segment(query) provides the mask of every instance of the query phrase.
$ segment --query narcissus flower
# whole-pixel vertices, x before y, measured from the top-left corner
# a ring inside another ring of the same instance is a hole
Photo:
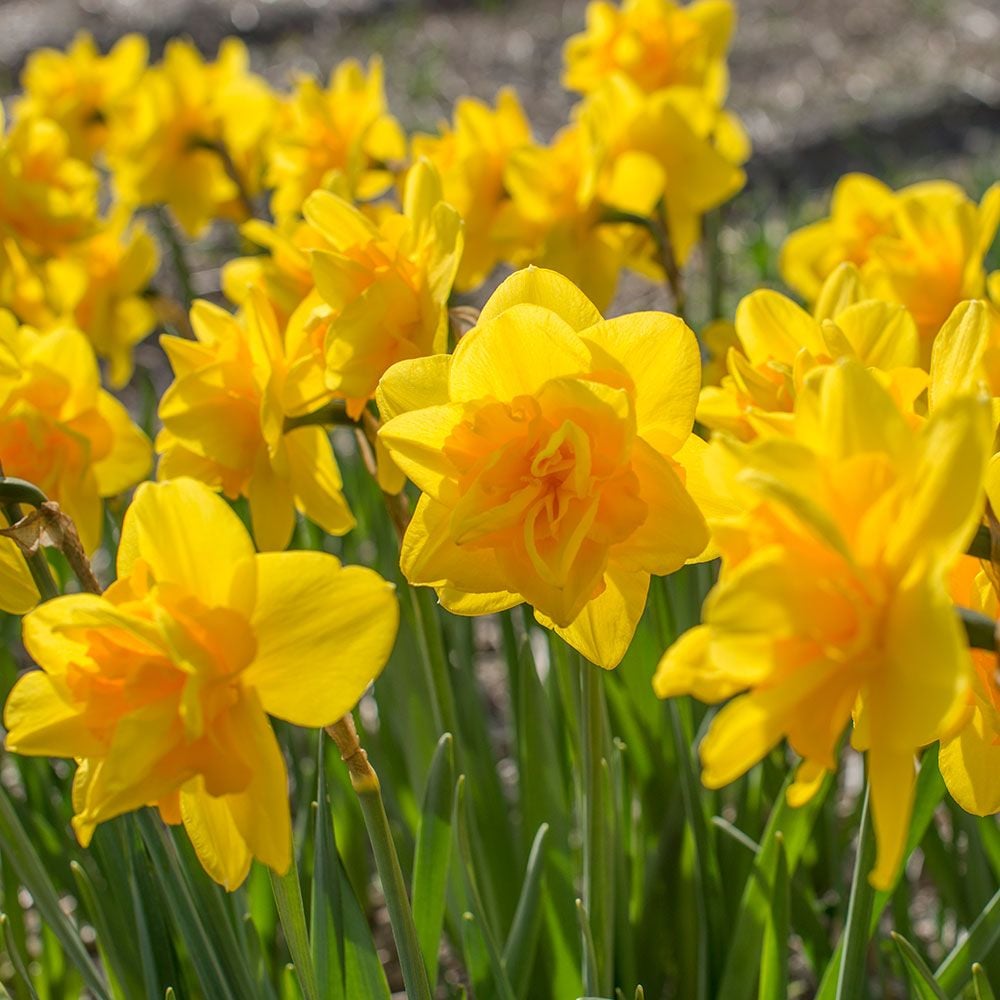
[[[465,291],[483,284],[499,260],[509,257],[513,248],[507,246],[511,225],[507,217],[514,210],[502,177],[511,153],[532,143],[531,128],[515,92],[505,87],[497,95],[495,109],[473,98],[461,98],[455,105],[452,126],[441,124],[440,136],[416,135],[412,141],[413,159],[427,158],[441,175],[444,199],[459,211],[464,223],[464,249],[455,282],[456,290]]]
[[[296,509],[312,519],[330,534],[343,535],[356,523],[341,492],[342,482],[328,435],[320,426],[302,426],[286,431],[286,418],[313,410],[331,398],[324,386],[321,345],[288,343],[267,301],[256,292],[246,304],[243,321],[208,302],[196,302],[190,316],[197,341],[167,335],[160,339],[174,370],[175,380],[161,398],[159,414],[164,426],[155,443],[160,459],[157,474],[161,481],[189,475],[234,499],[244,495],[249,502],[255,538],[262,549],[285,549],[292,535]]]
[[[147,805],[156,806],[167,823],[183,823],[206,872],[229,890],[243,883],[253,857],[283,873],[292,862],[286,767],[267,714],[309,728],[330,724],[349,712],[388,659],[398,627],[398,608],[392,586],[366,567],[344,567],[331,555],[314,551],[259,555],[236,514],[203,484],[185,479],[141,486],[125,517],[117,563],[118,579],[103,596],[81,594],[52,599],[24,619],[24,647],[42,669],[21,676],[5,705],[6,749],[23,754],[76,758],[73,826],[81,843],[87,845],[97,824]]]
[[[386,108],[381,59],[372,58],[367,74],[356,60],[346,60],[334,69],[325,91],[310,77],[301,77],[292,96],[282,106],[269,159],[267,179],[275,191],[272,201],[273,214],[280,220],[297,214],[312,190],[328,189],[348,200],[368,201],[386,192],[394,182],[394,171],[406,156],[406,141],[402,129]]]
[[[403,541],[400,567],[413,584],[434,586],[447,610],[475,616],[530,602],[540,623],[553,629],[599,666],[614,668],[625,652],[644,607],[650,575],[670,573],[703,550],[708,538],[704,518],[685,487],[686,472],[677,459],[689,442],[700,378],[698,347],[692,332],[676,317],[650,311],[604,321],[594,306],[561,274],[532,268],[509,277],[486,303],[476,327],[462,338],[454,354],[404,361],[385,373],[377,397],[385,423],[378,435],[393,459],[423,492]]]
[[[701,0],[682,6],[670,0],[626,0],[619,6],[600,0],[592,0],[586,11],[587,31],[569,38],[564,48],[564,85],[571,90],[588,93],[598,88],[608,76],[619,71],[648,93],[676,86],[697,89],[721,106],[729,84],[725,58],[735,24],[735,9],[728,0]]]
[[[216,62],[206,63],[191,43],[175,39],[167,45],[162,63],[148,71],[123,107],[107,150],[118,197],[130,205],[168,205],[188,235],[197,236],[214,218],[245,219],[249,210],[241,194],[253,195],[262,187],[264,162],[263,144],[271,126],[276,99],[262,78],[249,73],[247,48],[237,39],[231,37],[221,44]]]
[[[27,254],[56,254],[67,245],[90,234],[96,225],[98,175],[90,165],[72,156],[65,132],[54,122],[43,119],[27,119],[15,123],[4,138],[2,110],[0,112],[0,237],[12,236]]]
[[[138,483],[148,473],[153,455],[150,443],[119,402],[100,387],[99,374],[93,352],[84,334],[67,326],[43,333],[17,323],[11,315],[0,311],[0,461],[6,474],[31,481],[60,505],[76,523],[83,546],[92,553],[100,543],[103,527],[102,497],[115,496]]]
[[[710,445],[705,467],[743,511],[710,523],[723,560],[721,578],[703,606],[703,624],[684,634],[663,656],[653,684],[659,697],[688,694],[710,702],[732,699],[715,717],[700,747],[704,783],[712,788],[728,784],[763,758],[784,736],[804,761],[791,799],[802,802],[820,773],[837,769],[836,750],[842,732],[853,716],[853,745],[866,753],[878,852],[871,882],[888,887],[901,860],[913,802],[915,754],[920,748],[951,733],[964,708],[973,672],[967,644],[948,592],[947,575],[982,515],[983,479],[990,429],[985,402],[969,395],[952,399],[919,428],[912,426],[877,379],[856,360],[847,358],[817,372],[797,399],[793,437],[763,437],[746,445],[720,435]]]
[[[830,217],[791,233],[781,251],[780,268],[785,281],[808,300],[814,300],[824,280],[839,263],[849,260],[858,266],[870,295],[905,305],[916,321],[924,342],[924,360],[929,357],[931,341],[955,306],[962,300],[983,296],[985,284],[984,259],[1000,224],[1000,183],[989,189],[978,206],[955,184],[941,180],[915,184],[895,192],[876,179],[859,173],[842,176],[833,193]]]
[[[719,385],[702,389],[697,419],[711,429],[731,432],[744,441],[763,433],[792,431],[795,398],[808,372],[841,357],[852,357],[887,374],[884,381],[892,387],[897,400],[910,407],[926,386],[928,376],[919,368],[920,346],[916,324],[902,305],[866,297],[857,268],[852,264],[842,264],[826,279],[812,316],[782,294],[768,289],[756,290],[742,299],[736,311],[735,332],[739,347],[730,347],[725,357],[726,371]]]
[[[15,104],[17,118],[47,118],[57,123],[67,133],[71,155],[90,162],[105,144],[111,120],[121,102],[137,85],[146,66],[148,46],[144,37],[135,34],[122,37],[106,55],[102,57],[90,34],[80,33],[65,52],[47,48],[34,51],[27,61],[21,80],[24,95]]]
[[[109,382],[116,387],[124,386],[133,372],[133,350],[156,326],[156,312],[145,294],[156,271],[158,260],[157,244],[141,224],[134,224],[128,209],[118,208],[96,234],[48,266],[51,294],[60,315],[68,316],[76,326],[86,334],[97,354],[109,360]]]
[[[388,213],[377,226],[350,203],[330,192],[316,191],[305,204],[305,218],[335,249],[312,251],[312,267],[317,293],[311,325],[314,336],[325,337],[326,387],[347,402],[348,413],[356,418],[373,396],[380,377],[395,362],[446,350],[448,333],[447,304],[462,251],[462,221],[454,208],[443,201],[439,177],[429,164],[422,161],[413,167],[406,181],[402,214]]]

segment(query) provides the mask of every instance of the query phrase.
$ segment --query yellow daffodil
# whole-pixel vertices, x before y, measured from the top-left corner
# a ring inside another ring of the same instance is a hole
[[[249,299],[251,289],[257,289],[271,303],[280,322],[285,322],[314,288],[309,251],[317,248],[330,249],[329,243],[304,220],[298,219],[276,226],[254,219],[241,226],[240,232],[245,239],[262,248],[266,252],[227,261],[222,267],[222,289],[227,298],[240,307]]]
[[[611,76],[581,104],[577,115],[593,151],[587,161],[592,171],[585,181],[594,199],[607,208],[655,218],[661,201],[673,253],[678,266],[684,266],[701,235],[701,218],[706,212],[726,202],[744,186],[745,176],[739,165],[749,152],[748,145],[719,147],[713,136],[717,115],[696,98],[668,91],[646,94],[622,74]]]
[[[928,395],[929,406],[932,410],[953,396],[978,391],[985,391],[993,400],[994,425],[1000,425],[1000,309],[986,300],[971,300],[957,305],[935,339],[932,351]]]
[[[163,428],[156,441],[159,480],[189,475],[234,498],[248,498],[256,542],[264,550],[284,549],[291,538],[297,509],[334,536],[346,533],[355,523],[341,491],[341,478],[327,433],[320,426],[300,426],[286,431],[286,418],[312,410],[330,398],[323,384],[322,346],[310,343],[288,344],[266,299],[255,293],[244,310],[244,321],[207,302],[196,302],[190,317],[197,341],[166,335],[160,339],[174,370],[175,380],[161,398],[159,413]]]
[[[923,358],[928,359],[932,339],[959,301],[983,296],[985,287],[984,259],[1000,224],[1000,184],[993,185],[977,206],[956,184],[940,180],[915,184],[895,192],[877,180],[864,174],[847,174],[834,187],[830,217],[791,233],[781,251],[780,268],[785,281],[806,299],[815,300],[825,278],[844,260],[857,264],[871,296],[904,304],[915,320],[924,342]]]
[[[55,255],[68,244],[86,237],[96,227],[98,175],[90,165],[71,156],[66,134],[55,122],[43,119],[26,119],[15,123],[4,138],[2,112],[0,112],[0,237],[9,236],[17,240],[26,254]]]
[[[141,224],[133,224],[130,212],[120,207],[96,234],[50,265],[50,282],[60,315],[67,316],[85,333],[99,356],[109,359],[109,382],[116,387],[122,387],[132,376],[132,349],[154,329],[157,320],[154,308],[145,295],[157,269],[158,257],[156,243]]]
[[[66,326],[44,333],[19,325],[10,314],[0,312],[0,458],[5,474],[33,482],[74,519],[86,552],[93,552],[100,543],[103,529],[102,497],[114,496],[133,486],[149,472],[152,456],[150,442],[131,420],[124,406],[100,388],[99,375],[93,352],[84,334]]]
[[[311,306],[310,336],[325,336],[326,385],[335,395],[346,400],[348,413],[356,418],[374,395],[379,378],[393,363],[447,350],[448,321],[447,304],[462,251],[462,222],[456,210],[443,201],[439,178],[429,163],[421,162],[413,167],[406,181],[402,214],[388,213],[377,226],[350,203],[330,192],[316,191],[305,203],[305,218],[334,248],[312,252],[312,266],[317,294]]]
[[[504,172],[511,153],[532,143],[531,128],[515,92],[505,87],[497,95],[495,109],[473,98],[462,98],[455,104],[452,127],[442,123],[439,136],[415,135],[412,142],[414,160],[425,157],[437,168],[441,177],[444,199],[458,210],[464,222],[464,249],[455,282],[456,290],[465,291],[482,285],[499,261],[512,255],[500,237],[510,230],[504,219],[513,209],[503,182]]]
[[[119,199],[134,205],[167,204],[187,233],[196,237],[214,218],[245,219],[248,211],[242,195],[252,196],[260,190],[263,179],[264,156],[263,147],[273,119],[275,99],[265,81],[249,72],[247,48],[237,39],[231,37],[221,44],[216,62],[206,63],[191,43],[176,39],[167,44],[162,63],[148,71],[120,110],[119,121],[109,140],[108,154]]]
[[[728,81],[725,57],[735,25],[735,10],[730,0],[700,0],[683,6],[670,0],[626,0],[619,6],[600,0],[591,0],[586,9],[586,32],[570,37],[564,48],[564,85],[571,90],[586,94],[598,88],[610,74],[623,73],[647,93],[679,86],[700,90],[720,106],[725,97]]]
[[[161,484],[143,484],[125,517],[117,563],[117,580],[103,596],[84,594],[55,598],[24,618],[24,647],[42,669],[20,677],[4,710],[7,750],[24,754],[76,758],[73,826],[81,843],[87,845],[97,824],[146,805],[157,806],[167,823],[183,822],[200,861],[211,877],[231,891],[244,881],[253,857],[283,873],[292,861],[286,766],[267,714],[309,728],[331,724],[350,711],[386,662],[397,634],[398,608],[392,586],[366,567],[343,567],[334,556],[316,551],[255,555],[253,544],[237,515],[202,483],[183,479]]]
[[[402,545],[401,569],[413,584],[434,586],[443,605],[455,613],[473,615],[498,611],[527,601],[538,619],[603,668],[614,668],[624,654],[645,604],[650,575],[671,573],[704,549],[708,537],[703,516],[685,488],[685,471],[676,459],[690,438],[700,377],[698,348],[693,333],[676,317],[650,311],[604,321],[595,307],[565,277],[533,267],[507,279],[485,305],[476,327],[462,338],[454,354],[404,361],[386,372],[377,397],[385,422],[379,435],[390,456],[423,492]]]
[[[299,213],[308,195],[316,189],[329,189],[347,200],[368,201],[386,192],[394,182],[394,171],[406,155],[406,139],[397,121],[387,112],[381,59],[372,58],[367,74],[356,60],[347,60],[335,68],[325,91],[310,77],[301,77],[293,94],[283,105],[269,158],[268,183],[274,190],[272,212],[280,220]]]
[[[498,237],[509,249],[512,261],[518,264],[530,263],[564,274],[601,309],[607,308],[613,299],[621,270],[629,253],[629,241],[636,238],[623,226],[603,222],[605,211],[593,196],[589,161],[594,152],[578,122],[559,130],[549,146],[530,145],[511,153],[504,176],[504,185],[511,195],[514,211],[498,223]]]
[[[964,718],[951,737],[941,739],[939,766],[949,792],[962,809],[976,815],[985,816],[1000,812],[1000,686],[998,682],[996,654],[973,648],[970,653],[974,669]],[[995,570],[984,571],[976,560],[963,556],[952,575],[951,592],[957,603],[995,619],[1000,611],[995,584]],[[993,503],[1000,503],[1000,456],[994,456],[987,472],[987,493]]]
[[[984,402],[972,396],[954,397],[919,427],[912,426],[874,375],[855,359],[844,359],[815,373],[797,399],[792,437],[763,437],[744,445],[722,435],[711,443],[704,467],[738,503],[742,513],[709,522],[723,559],[721,578],[705,602],[702,624],[683,635],[663,656],[653,682],[659,697],[688,694],[710,702],[732,699],[715,717],[700,747],[704,784],[719,788],[750,769],[784,737],[805,760],[790,797],[794,803],[807,798],[818,774],[836,769],[837,742],[853,715],[853,746],[866,751],[878,850],[872,883],[887,888],[900,862],[914,798],[914,758],[918,749],[950,733],[963,710],[973,672],[967,644],[948,592],[947,575],[981,517],[983,472],[990,429]]]
[[[808,371],[842,357],[854,357],[867,366],[884,371],[899,400],[911,406],[926,386],[927,375],[919,369],[920,347],[916,324],[902,305],[866,297],[857,268],[852,264],[842,264],[827,278],[812,316],[779,292],[761,288],[740,300],[735,319],[735,334],[740,347],[730,347],[726,355],[726,370],[719,386],[704,387],[698,405],[698,420],[709,428],[727,431],[746,441],[762,433],[792,429],[795,398]]]
[[[80,33],[65,52],[46,48],[34,51],[28,59],[21,80],[24,95],[15,103],[18,118],[47,118],[59,124],[68,136],[71,155],[90,162],[106,142],[111,121],[120,103],[137,85],[145,68],[148,55],[148,44],[141,35],[127,35],[120,39],[106,55],[102,57],[90,34]]]

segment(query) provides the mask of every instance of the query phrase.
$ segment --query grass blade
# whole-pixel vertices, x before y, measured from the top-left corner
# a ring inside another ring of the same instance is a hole
[[[990,985],[984,969],[978,962],[972,965],[972,979],[975,996],[975,1000],[996,1000],[995,995]]]
[[[898,950],[911,983],[919,1000],[948,1000],[947,994],[943,991],[928,967],[912,944],[903,936],[893,931],[891,937]]]
[[[517,996],[525,996],[542,920],[542,909],[540,903],[544,869],[544,850],[549,827],[544,823],[538,830],[531,848],[525,877],[511,929],[503,950],[502,961]]]
[[[866,956],[871,933],[871,919],[875,894],[868,877],[875,860],[875,842],[874,827],[870,811],[870,793],[867,787],[863,804],[857,849],[846,921],[843,933],[844,947],[842,960],[838,976],[836,1000],[848,1000],[865,995],[864,981]]]
[[[790,891],[787,857],[782,836],[779,832],[777,836],[777,861],[773,889],[771,917],[766,927],[763,944],[758,992],[759,1000],[785,1000],[788,995],[788,958]]]
[[[933,975],[945,993],[952,996],[957,994],[968,982],[971,976],[971,964],[973,960],[983,961],[1000,939],[1000,891],[997,891],[970,928],[967,936],[946,956]]]
[[[281,924],[299,983],[307,1000],[320,1000],[314,970],[297,867],[293,853],[292,862],[287,872],[281,876],[269,868],[268,872]]]
[[[412,910],[421,952],[432,988],[437,981],[438,961],[446,903],[447,882],[452,840],[451,826],[455,784],[453,739],[450,733],[444,733],[439,740],[432,760],[424,795],[422,812],[417,834],[412,883]]]

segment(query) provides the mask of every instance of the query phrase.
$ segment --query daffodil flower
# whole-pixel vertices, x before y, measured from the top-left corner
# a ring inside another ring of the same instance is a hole
[[[117,563],[118,580],[102,595],[73,594],[47,602],[23,619],[24,647],[41,668],[23,675],[12,690],[4,712],[7,750],[24,754],[76,758],[73,826],[81,843],[87,846],[98,823],[147,805],[157,807],[166,822],[183,824],[206,871],[229,890],[241,885],[254,857],[282,874],[292,862],[286,766],[267,715],[302,726],[323,727],[348,714],[388,659],[398,627],[398,607],[392,586],[366,567],[343,567],[333,555],[316,552],[258,554],[237,515],[210,488],[187,478],[166,483],[142,485],[125,517]]]

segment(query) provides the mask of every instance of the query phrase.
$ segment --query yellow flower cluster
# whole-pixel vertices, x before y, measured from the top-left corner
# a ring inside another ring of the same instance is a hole
[[[987,276],[984,262],[1000,221],[1000,184],[975,205],[957,186],[936,181],[894,191],[861,174],[840,180],[828,218],[790,235],[781,256],[782,275],[808,307],[768,288],[751,292],[710,337],[712,375],[683,319],[654,311],[603,318],[624,268],[669,280],[699,242],[703,217],[742,188],[749,141],[725,105],[733,7],[727,0],[624,0],[621,6],[594,0],[584,32],[566,43],[564,84],[582,98],[551,143],[538,143],[514,91],[502,89],[493,106],[465,97],[437,133],[406,136],[387,108],[380,61],[339,65],[325,86],[303,77],[284,95],[250,72],[246,48],[230,39],[207,61],[188,42],[172,41],[156,66],[133,36],[102,56],[88,38],[30,59],[10,126],[0,121],[0,456],[4,474],[30,480],[73,517],[87,554],[101,546],[106,499],[142,483],[158,453],[157,482],[140,485],[122,523],[115,583],[103,594],[71,594],[43,603],[24,618],[25,647],[41,669],[19,679],[4,712],[11,751],[77,758],[74,828],[84,844],[98,823],[147,804],[186,828],[207,872],[230,889],[243,881],[253,857],[282,872],[292,859],[285,767],[267,715],[308,727],[331,724],[350,711],[391,654],[399,615],[390,584],[320,552],[285,552],[301,515],[332,536],[354,529],[328,426],[346,423],[378,458],[377,479],[388,496],[411,482],[419,496],[401,539],[400,568],[410,584],[433,587],[448,612],[479,616],[529,604],[537,622],[606,670],[623,660],[645,608],[652,577],[719,556],[722,572],[697,625],[666,651],[653,681],[657,694],[724,702],[700,746],[706,784],[719,787],[747,771],[785,738],[802,760],[789,797],[802,803],[835,768],[843,731],[867,757],[879,852],[873,882],[888,887],[902,861],[919,751],[939,741],[942,774],[957,802],[974,813],[1000,808],[1000,691],[992,665],[967,643],[954,604],[997,615],[997,571],[963,555],[986,510],[1000,512],[1000,275]],[[224,219],[264,252],[225,262],[220,281],[234,311],[196,300],[189,330],[160,337],[174,379],[159,400],[153,445],[101,382],[98,357],[116,389],[131,377],[133,347],[154,328],[155,245],[134,214],[166,208],[189,237]],[[40,594],[14,541],[0,537],[0,609],[25,614]],[[449,308],[453,294],[483,287],[501,262],[517,268],[463,325]],[[247,500],[252,536],[226,501]]]

